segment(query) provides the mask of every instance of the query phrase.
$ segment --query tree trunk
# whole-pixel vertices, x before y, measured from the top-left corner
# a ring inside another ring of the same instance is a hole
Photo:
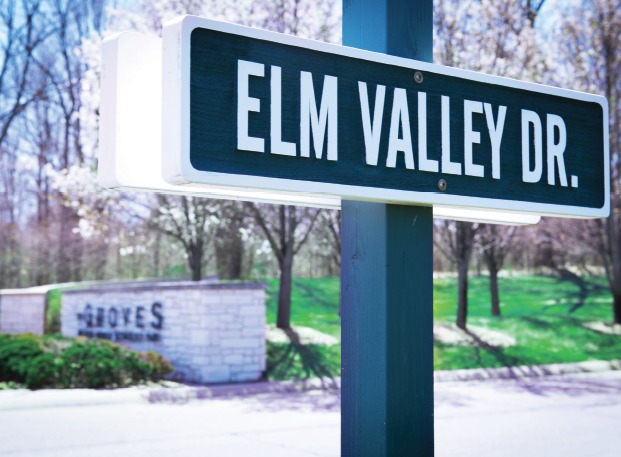
[[[233,237],[226,242],[224,242],[216,247],[216,259],[218,272],[221,278],[226,279],[241,279],[243,272],[243,268],[244,244],[240,234],[228,235]]]
[[[613,295],[613,299],[614,323],[619,324],[621,324],[621,293],[617,293]]]
[[[498,280],[498,273],[503,262],[497,260],[498,251],[496,247],[492,246],[483,252],[483,258],[489,271],[490,285],[490,293],[492,305],[491,308],[491,314],[494,316],[500,316],[501,314],[499,303]]]
[[[57,276],[60,283],[70,282],[71,278],[70,261],[69,254],[71,250],[70,227],[69,229],[70,209],[64,206],[61,206],[60,235],[60,243],[58,254],[58,272]]]
[[[458,275],[458,297],[457,326],[465,330],[466,326],[468,307],[468,273],[470,260],[474,241],[475,229],[472,223],[461,221],[456,221],[455,246],[455,259],[457,263]]]
[[[611,214],[606,220],[608,232],[608,247],[610,254],[612,266],[612,277],[609,276],[609,281],[610,287],[613,297],[613,318],[615,323],[621,324],[621,286],[618,285],[621,280],[621,241],[619,238],[619,228],[618,221],[614,214]]]
[[[280,280],[278,306],[277,327],[283,329],[290,329],[291,305],[292,273],[293,253],[289,250],[287,250],[284,255],[282,260],[280,263]]]
[[[465,329],[466,327],[468,308],[468,300],[467,296],[468,292],[468,273],[469,259],[462,259],[461,263],[458,266],[458,300],[457,321],[456,323],[459,328]]]
[[[202,277],[202,271],[201,273],[202,265],[202,257],[203,253],[202,250],[202,246],[194,246],[188,251],[189,257],[189,265],[191,269],[192,273],[192,281],[200,281]]]
[[[499,303],[498,280],[498,270],[495,266],[492,268],[490,268],[490,290],[492,306],[492,316],[500,316],[501,314]]]

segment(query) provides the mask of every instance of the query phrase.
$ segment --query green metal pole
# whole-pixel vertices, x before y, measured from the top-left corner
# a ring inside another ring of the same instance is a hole
[[[349,201],[342,201],[342,247],[341,288],[342,316],[342,421],[341,443],[342,456],[370,457],[389,456],[434,456],[433,417],[433,216],[431,207],[424,207]],[[343,0],[343,45],[429,62],[432,62],[432,0]]]

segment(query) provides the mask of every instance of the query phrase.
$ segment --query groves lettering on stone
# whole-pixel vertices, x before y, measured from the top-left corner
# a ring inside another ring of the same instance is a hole
[[[114,329],[121,324],[120,319],[122,315],[122,323],[125,328],[132,324],[132,316],[134,317],[133,324],[139,328],[145,328],[148,317],[145,315],[146,309],[142,306],[137,306],[133,311],[131,307],[122,307],[120,310],[114,306],[107,309],[104,307],[93,308],[92,304],[87,304],[83,312],[77,314],[78,320],[86,325],[87,328],[92,328],[109,326]],[[161,330],[163,327],[164,317],[162,313],[163,309],[163,304],[156,302],[151,305],[151,319],[149,323],[150,327],[156,330]]]
[[[596,208],[604,205],[604,155],[589,152],[603,150],[603,116],[600,104],[426,72],[422,84],[415,82],[412,69],[373,62],[205,29],[197,28],[192,33],[190,91],[190,161],[197,170],[244,175],[416,191],[437,191],[438,177],[445,177],[449,183],[446,193],[491,198],[547,203]]]

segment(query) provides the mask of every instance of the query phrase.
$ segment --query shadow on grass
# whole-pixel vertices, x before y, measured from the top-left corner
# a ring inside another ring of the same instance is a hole
[[[293,283],[296,288],[302,289],[309,299],[311,299],[317,303],[319,303],[327,308],[336,308],[334,304],[318,296],[313,289],[313,288],[302,282],[303,281],[294,280]]]
[[[555,268],[554,271],[559,275],[558,282],[569,282],[575,285],[579,288],[579,292],[574,294],[569,294],[570,297],[576,297],[577,300],[573,306],[567,311],[571,314],[584,306],[587,298],[590,294],[598,292],[607,291],[607,288],[601,285],[591,281],[587,281],[583,278],[568,270],[560,268]]]
[[[270,381],[291,380],[300,380],[312,378],[328,379],[330,384],[336,387],[336,383],[333,378],[340,374],[340,345],[331,346],[313,345],[302,345],[297,334],[293,329],[284,330],[291,342],[287,343],[275,343],[267,342],[267,357],[266,376]]]
[[[499,364],[504,367],[510,367],[522,364],[523,360],[514,356],[511,356],[505,353],[502,347],[494,346],[481,339],[480,337],[466,328],[465,333],[469,335],[476,343],[473,347],[477,358],[477,362],[482,365],[481,354],[481,350],[485,351],[498,361]]]
[[[530,316],[521,316],[519,319],[523,321],[527,322],[534,327],[540,329],[549,330],[554,328],[554,324],[544,320],[535,318]]]

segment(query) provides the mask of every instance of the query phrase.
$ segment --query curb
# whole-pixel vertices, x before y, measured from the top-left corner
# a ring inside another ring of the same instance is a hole
[[[341,383],[340,377],[333,378],[316,378],[300,381],[261,382],[212,386],[151,389],[145,397],[151,403],[184,403],[194,399],[198,400],[218,398],[225,399],[275,393],[301,393],[315,390],[334,391],[340,391]]]
[[[118,404],[143,403],[146,389],[134,388],[123,388],[121,389],[100,390],[90,389],[45,389],[33,391],[25,389],[5,390],[0,391],[0,412],[14,410],[20,410],[62,407],[101,406]]]
[[[0,411],[19,410],[58,407],[98,406],[135,403],[140,404],[149,403],[153,404],[162,403],[182,404],[194,400],[240,398],[264,394],[302,393],[312,391],[334,392],[340,394],[341,377],[334,378],[317,378],[301,381],[259,382],[194,387],[190,386],[163,388],[131,388],[102,390],[86,389],[72,389],[60,390],[52,389],[33,391],[20,389],[0,391]],[[478,381],[509,380],[576,374],[592,373],[621,370],[621,359],[610,361],[592,361],[564,364],[557,364],[500,368],[448,370],[434,372],[434,383]]]
[[[301,381],[261,382],[192,387],[191,386],[160,388],[137,387],[116,389],[45,389],[33,391],[25,389],[9,390],[0,390],[0,411],[35,409],[55,407],[100,406],[119,404],[164,403],[182,404],[193,400],[237,398],[272,393],[297,393],[321,390],[325,391],[340,392],[340,378],[315,378]]]
[[[482,369],[466,369],[438,371],[434,372],[434,383],[447,382],[477,381],[494,380],[507,380],[525,378],[536,378],[548,376],[600,372],[621,370],[621,360],[604,361],[597,360],[574,363],[524,366]]]

